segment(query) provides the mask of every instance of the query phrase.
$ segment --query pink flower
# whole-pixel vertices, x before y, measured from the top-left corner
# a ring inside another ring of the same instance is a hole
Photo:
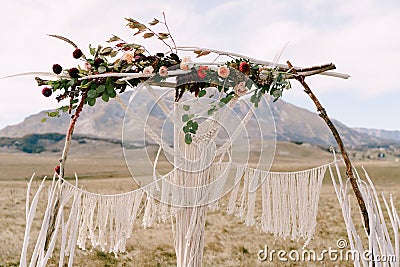
[[[123,60],[127,61],[130,65],[131,64],[133,59],[134,59],[134,55],[132,53],[128,52],[126,53],[122,56],[122,60]]]
[[[199,78],[204,79],[207,75],[207,70],[209,70],[209,67],[207,66],[200,66],[197,71],[197,74]]]
[[[91,70],[92,66],[89,62],[85,62],[84,64],[84,68],[88,71]]]
[[[168,68],[165,66],[161,66],[159,70],[159,74],[161,77],[165,77],[168,76]]]
[[[229,76],[230,72],[229,68],[227,66],[223,65],[224,66],[220,66],[218,69],[218,74],[220,77],[225,79],[226,78]]]
[[[245,81],[243,81],[241,82],[234,87],[234,92],[235,90],[236,95],[241,96],[245,94],[249,90],[246,88]]]
[[[190,57],[189,58],[188,56],[183,58],[180,64],[180,68],[183,70],[187,71],[191,69],[193,66],[193,62]]]
[[[153,73],[154,72],[154,68],[151,66],[147,66],[149,67],[145,67],[143,71],[143,74],[149,75]]]

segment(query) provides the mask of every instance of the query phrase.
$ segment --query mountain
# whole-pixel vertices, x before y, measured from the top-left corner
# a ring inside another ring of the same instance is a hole
[[[398,142],[400,142],[400,131],[396,131],[380,130],[375,129],[359,128],[353,128],[357,131],[361,133],[373,136],[384,139],[391,140]]]
[[[272,99],[269,99],[272,113],[274,117],[277,133],[277,139],[281,141],[304,142],[318,145],[326,147],[336,144],[331,132],[322,119],[317,114],[290,104],[282,100],[272,103]],[[93,107],[86,107],[82,113],[75,127],[75,134],[111,139],[121,140],[122,126],[125,111],[115,99],[106,104],[102,100]],[[8,126],[0,131],[0,136],[5,137],[21,137],[31,134],[58,133],[65,134],[67,130],[70,118],[68,114],[64,114],[59,118],[49,118],[43,123],[39,122],[48,115],[44,111],[37,114],[29,116],[22,122],[16,125]],[[400,132],[393,132],[377,130],[363,129],[353,129],[348,127],[336,120],[332,120],[341,135],[346,146],[359,147],[361,146],[400,143]],[[127,103],[131,93],[127,92],[120,97]],[[152,118],[156,124],[161,123],[155,111]]]

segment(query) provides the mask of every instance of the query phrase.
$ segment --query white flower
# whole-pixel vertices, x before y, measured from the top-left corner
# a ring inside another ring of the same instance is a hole
[[[245,82],[246,81],[243,81],[239,83],[234,87],[234,90],[236,94],[236,95],[241,96],[245,94],[248,90],[246,87]]]
[[[222,78],[227,78],[229,76],[230,72],[229,68],[227,66],[223,65],[224,66],[220,66],[218,69],[218,75]]]
[[[189,56],[183,58],[180,64],[180,68],[183,70],[187,71],[190,70],[193,66],[194,65],[193,62]]]
[[[165,66],[161,66],[159,70],[159,74],[161,77],[165,77],[168,76],[168,68]]]
[[[149,75],[153,73],[154,72],[154,68],[151,66],[147,66],[149,67],[145,67],[143,71],[143,74]]]

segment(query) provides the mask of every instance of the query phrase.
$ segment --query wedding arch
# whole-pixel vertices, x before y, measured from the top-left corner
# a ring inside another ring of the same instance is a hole
[[[30,233],[40,195],[45,188],[45,178],[30,201],[32,178],[28,186],[25,236],[20,261],[21,266],[45,266],[55,252],[55,247],[59,239],[59,267],[66,262],[72,267],[75,248],[98,247],[116,255],[125,252],[127,239],[131,236],[133,227],[139,213],[143,213],[142,227],[149,227],[156,221],[172,220],[173,226],[177,266],[201,266],[204,244],[205,219],[208,209],[218,207],[218,201],[225,195],[230,196],[226,212],[238,216],[249,226],[258,225],[262,231],[296,240],[303,239],[305,247],[314,235],[320,190],[325,171],[329,170],[345,221],[351,248],[361,252],[365,251],[350,215],[349,182],[356,197],[369,243],[368,249],[375,255],[394,255],[400,259],[399,234],[400,220],[391,197],[389,202],[383,197],[394,236],[391,240],[376,190],[365,171],[368,183],[361,180],[352,165],[340,136],[318,99],[305,81],[307,76],[322,75],[347,79],[349,75],[332,72],[335,67],[333,63],[305,68],[295,67],[289,61],[285,64],[260,60],[229,52],[205,48],[176,46],[164,16],[162,20],[155,19],[147,25],[130,18],[126,19],[129,27],[142,37],[158,39],[169,49],[165,53],[151,53],[142,45],[128,42],[115,35],[108,40],[109,46],[90,47],[90,56],[86,56],[74,42],[62,36],[50,35],[74,46],[73,57],[84,65],[65,69],[60,64],[53,64],[53,73],[43,72],[24,73],[19,75],[35,75],[44,96],[49,97],[56,92],[58,101],[68,103],[47,115],[54,118],[65,112],[72,114],[61,159],[48,190],[48,200],[40,231],[29,260],[28,255]],[[108,102],[113,97],[126,109],[123,133],[123,147],[128,166],[135,180],[141,185],[139,189],[121,194],[107,195],[88,192],[78,187],[78,176],[74,185],[64,178],[65,167],[75,125],[84,106],[93,106],[99,101]],[[316,106],[319,115],[331,130],[342,158],[314,168],[295,172],[270,172],[275,146],[275,130],[267,99],[272,97],[276,102],[290,86],[290,80],[297,80]],[[217,55],[211,62],[195,62],[189,57],[177,56],[182,52],[192,52],[198,57]],[[128,103],[123,102],[118,95],[125,92],[127,85],[135,89]],[[169,168],[161,170],[157,165],[160,156],[164,156],[169,163]],[[347,176],[343,181],[338,168],[338,163],[343,160]],[[159,148],[154,157],[145,151],[150,144]],[[137,173],[140,156],[144,156],[147,165]],[[369,262],[363,258],[354,261],[355,266],[368,266]],[[135,150],[138,144],[144,147],[142,155]],[[260,218],[255,215],[255,207],[261,207]],[[155,28],[162,25],[166,32],[157,32]],[[261,203],[257,203],[256,195],[261,193]],[[220,63],[219,58],[229,58]],[[388,266],[399,266],[390,262]]]

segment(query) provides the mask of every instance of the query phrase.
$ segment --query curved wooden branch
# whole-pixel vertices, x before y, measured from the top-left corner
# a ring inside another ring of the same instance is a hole
[[[68,155],[69,149],[71,144],[72,136],[75,126],[76,122],[79,117],[84,105],[87,94],[86,90],[82,95],[82,97],[78,106],[70,122],[70,123],[66,137],[66,139],[63,151],[62,158],[60,161],[60,174],[59,174],[63,179],[64,177],[64,171],[66,162]]]
[[[277,67],[286,70],[288,70],[293,67],[294,68],[301,73],[302,69],[303,68],[295,66],[289,67],[288,65],[276,63],[277,62],[272,62],[261,60],[260,60],[243,55],[220,50],[196,47],[177,47],[177,50],[186,51],[206,51],[215,53],[221,55],[231,56],[236,57],[243,58],[247,59],[256,64],[261,64],[272,67]],[[350,75],[341,73],[327,71],[325,72],[319,73],[317,74],[347,79],[351,76]]]
[[[355,177],[353,173],[353,169],[352,164],[349,158],[341,138],[336,128],[328,116],[325,109],[321,104],[304,79],[304,76],[298,74],[296,70],[289,61],[287,61],[288,67],[293,68],[292,72],[303,87],[306,94],[311,98],[314,103],[316,107],[320,117],[323,119],[330,129],[338,145],[345,163],[346,167],[346,173],[350,180],[351,185],[358,202],[358,204],[364,220],[364,226],[368,234],[370,233],[369,224],[369,220],[368,213],[365,202],[362,196]]]

